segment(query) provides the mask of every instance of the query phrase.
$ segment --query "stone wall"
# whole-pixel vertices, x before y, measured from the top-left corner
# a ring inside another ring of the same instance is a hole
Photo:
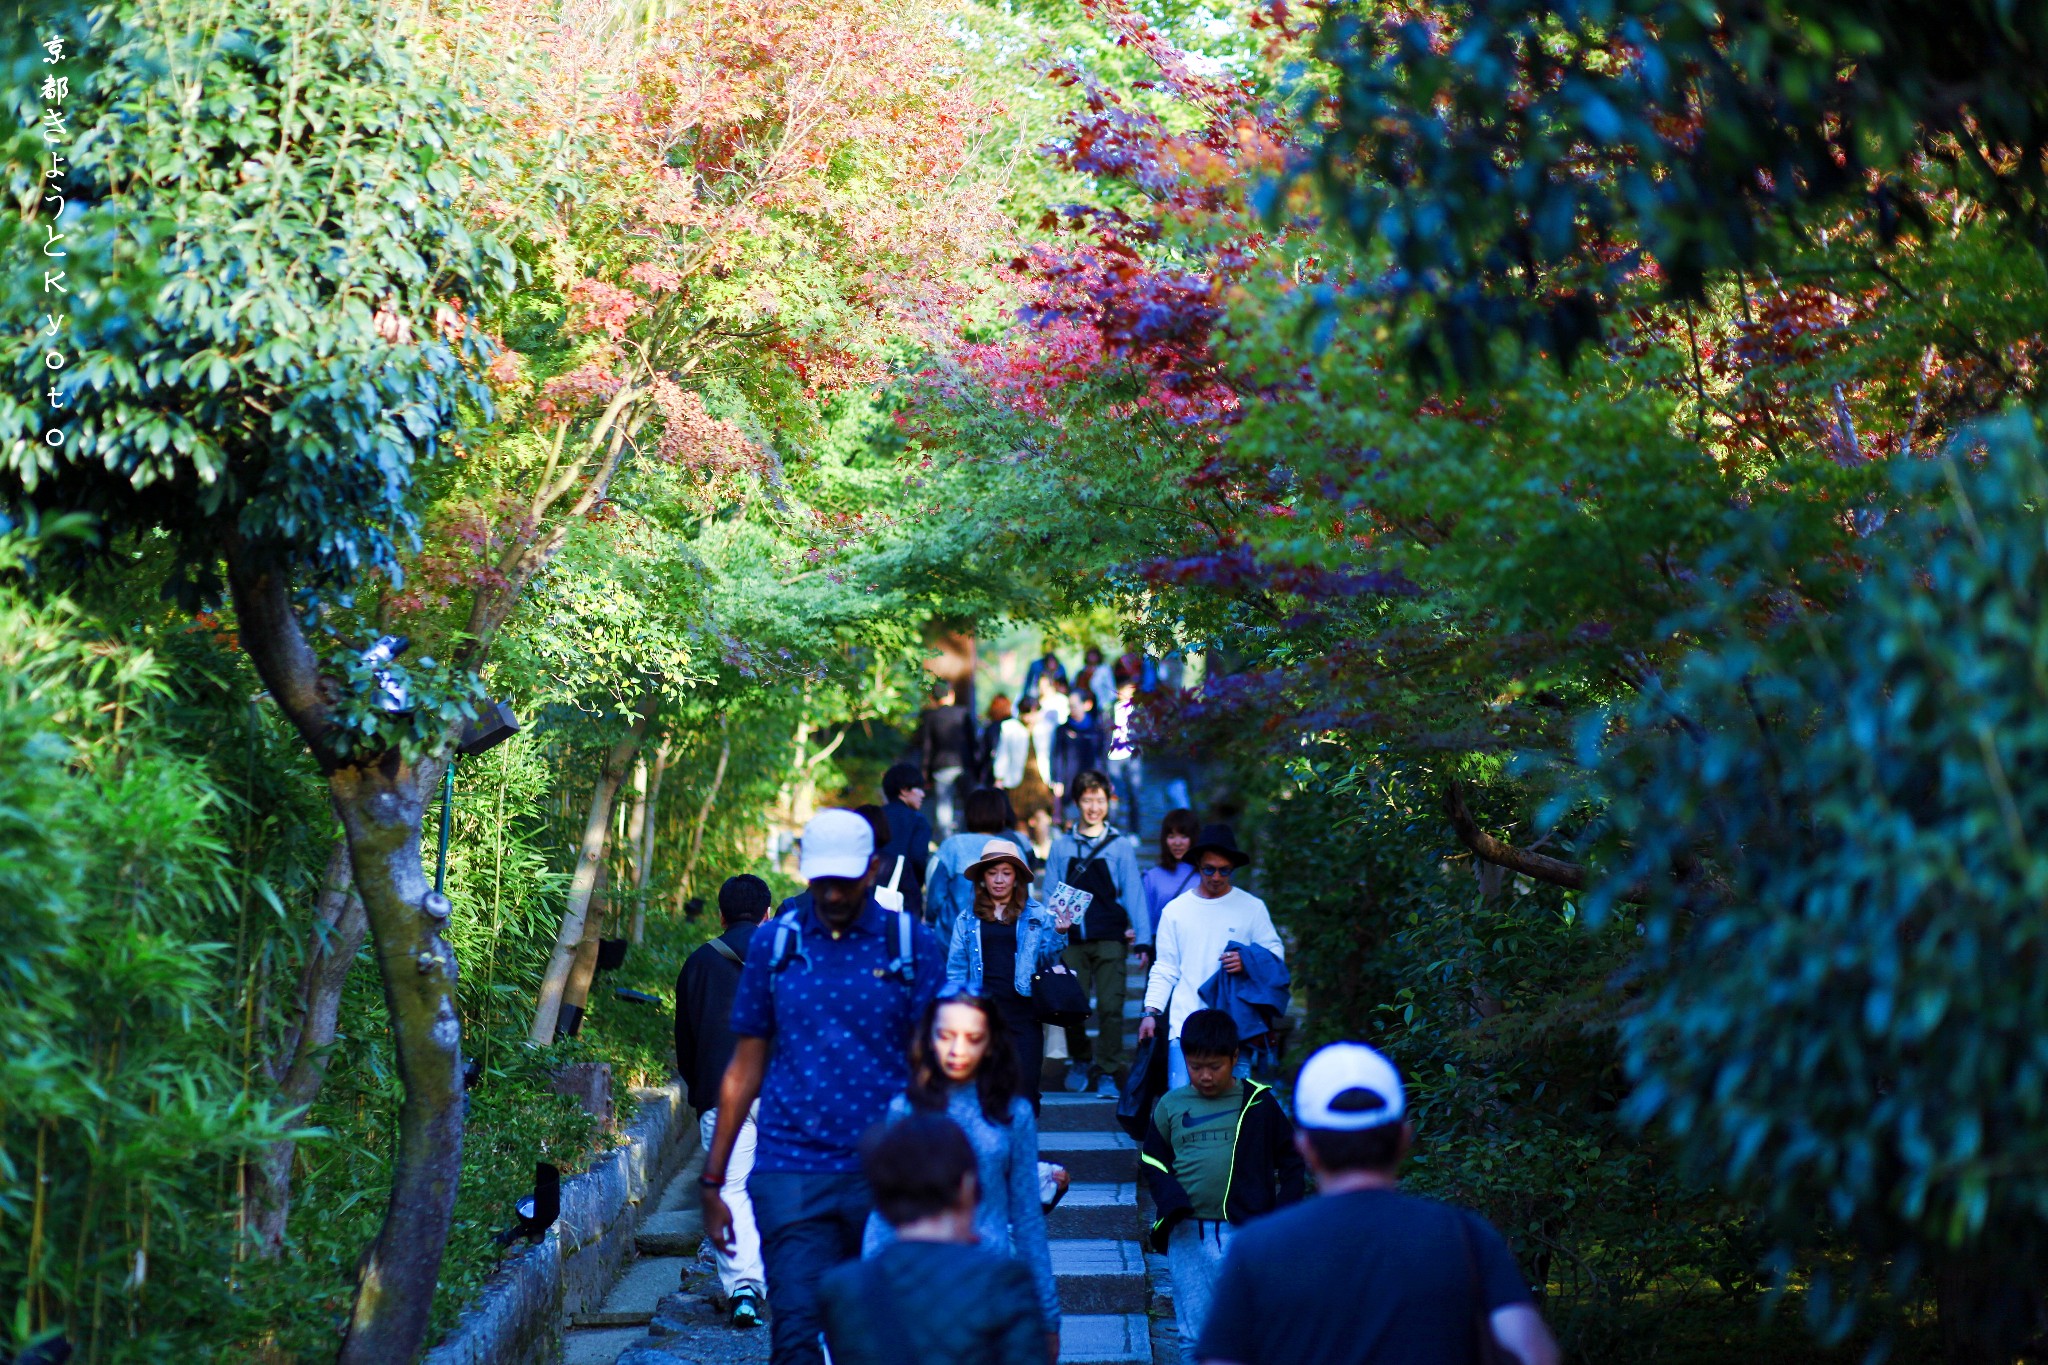
[[[698,1141],[698,1125],[684,1101],[680,1081],[661,1089],[638,1091],[639,1111],[625,1132],[625,1143],[595,1160],[588,1172],[562,1182],[560,1218],[540,1243],[507,1260],[488,1281],[448,1336],[425,1356],[425,1365],[551,1365],[560,1358],[560,1331],[566,1317],[599,1308],[632,1249],[634,1234],[644,1214],[652,1210],[665,1186],[693,1154]]]

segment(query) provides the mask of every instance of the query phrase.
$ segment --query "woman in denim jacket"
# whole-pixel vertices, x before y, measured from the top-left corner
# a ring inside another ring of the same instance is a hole
[[[1059,961],[1065,941],[1052,916],[1029,893],[1029,865],[1016,845],[997,837],[984,844],[980,858],[962,871],[975,886],[972,914],[962,913],[955,922],[947,963],[947,980],[991,1002],[1016,1054],[1021,1093],[1038,1111],[1044,1034],[1030,997],[1033,976]]]

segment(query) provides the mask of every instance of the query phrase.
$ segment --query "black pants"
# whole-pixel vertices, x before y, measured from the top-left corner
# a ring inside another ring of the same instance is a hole
[[[1020,1093],[1029,1101],[1035,1113],[1039,1110],[1041,1101],[1041,1073],[1043,1061],[1044,1032],[1031,1001],[1012,992],[1005,992],[992,1002],[1011,1041],[1019,1069]]]

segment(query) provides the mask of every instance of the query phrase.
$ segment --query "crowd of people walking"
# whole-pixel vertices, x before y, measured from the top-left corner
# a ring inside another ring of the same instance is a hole
[[[725,931],[690,957],[677,984],[676,1057],[704,1126],[703,1221],[734,1326],[770,1321],[774,1365],[919,1361],[955,1365],[1052,1365],[1062,1328],[1045,1220],[1067,1189],[1066,1172],[1039,1159],[1046,1039],[1065,1037],[1065,1088],[1115,1098],[1141,1148],[1156,1217],[1149,1241],[1169,1258],[1182,1360],[1227,1365],[1447,1365],[1499,1361],[1553,1365],[1557,1353],[1507,1244],[1478,1216],[1398,1192],[1396,1174],[1414,1136],[1395,1064],[1363,1043],[1330,1044],[1302,1064],[1288,1105],[1277,1088],[1276,1026],[1288,1006],[1287,948],[1263,900],[1235,883],[1251,860],[1231,830],[1176,807],[1159,819],[1152,865],[1141,870],[1137,839],[1111,817],[1139,808],[1128,709],[1139,671],[1092,652],[1072,683],[1052,653],[1034,664],[1016,708],[981,732],[943,684],[919,726],[916,761],[889,770],[882,807],[821,811],[803,831],[798,868],[808,887],[769,916],[769,887],[755,876],[730,879],[718,896]],[[1126,979],[1134,961],[1146,979],[1136,1054],[1123,1055]],[[1106,692],[1108,733],[1092,718]]]

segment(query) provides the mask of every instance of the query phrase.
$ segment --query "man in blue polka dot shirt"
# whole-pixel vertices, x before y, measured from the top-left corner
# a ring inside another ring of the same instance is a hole
[[[789,952],[777,953],[775,923],[762,926],[751,946],[732,1010],[736,1047],[720,1088],[718,1123],[702,1175],[705,1234],[721,1246],[732,1243],[731,1217],[720,1191],[740,1122],[759,1097],[757,1153],[749,1188],[762,1239],[772,1317],[773,1365],[818,1365],[822,1360],[819,1281],[831,1267],[858,1256],[872,1198],[860,1168],[858,1141],[906,1084],[909,1035],[944,980],[944,948],[922,924],[913,927],[914,980],[893,971],[898,954],[897,912],[883,909],[871,895],[879,865],[870,824],[854,811],[826,810],[805,827],[798,866],[810,890],[784,907],[797,929]]]

